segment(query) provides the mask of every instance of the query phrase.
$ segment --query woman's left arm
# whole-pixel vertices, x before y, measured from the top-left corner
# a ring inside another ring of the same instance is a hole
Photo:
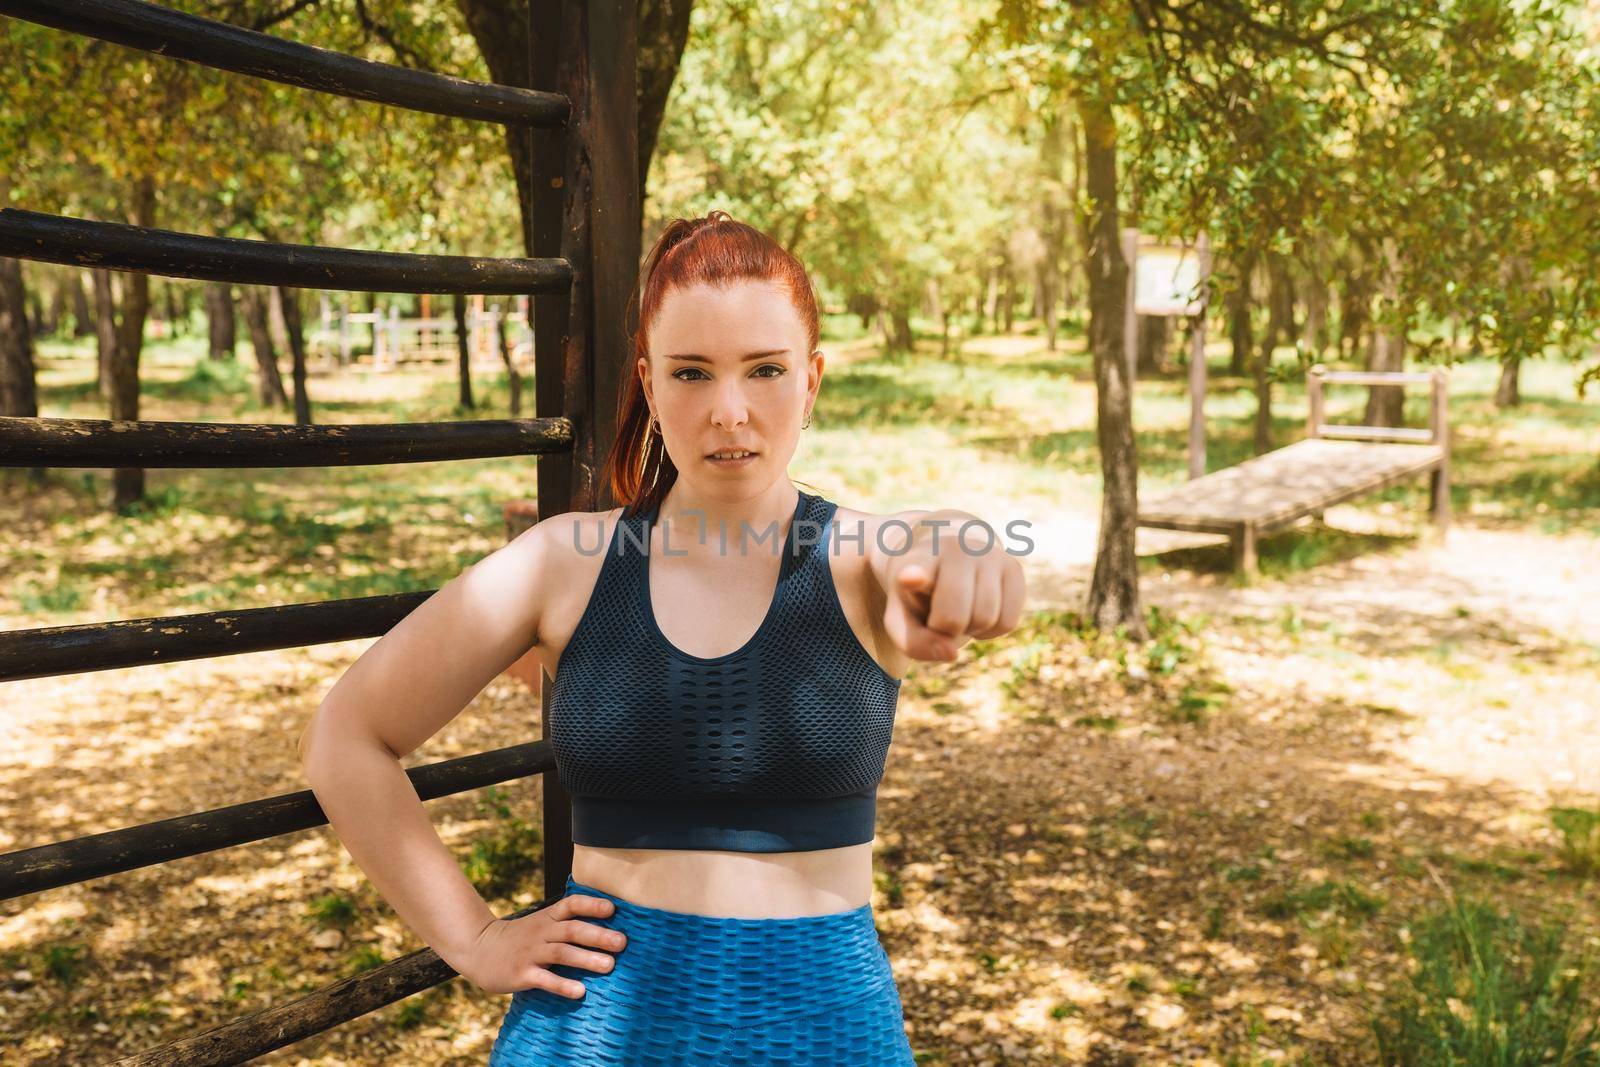
[[[902,511],[887,518],[866,546],[868,566],[886,596],[885,630],[898,647],[915,660],[954,661],[960,646],[975,637],[992,638],[1012,631],[1020,620],[1026,590],[1022,564],[1004,547],[994,529],[975,515],[955,509]]]

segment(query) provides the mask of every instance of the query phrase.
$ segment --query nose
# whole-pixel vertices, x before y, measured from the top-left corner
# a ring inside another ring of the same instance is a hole
[[[714,404],[711,416],[714,425],[724,430],[740,427],[747,421],[747,406],[744,400],[740,383],[735,378],[720,384],[715,393]]]

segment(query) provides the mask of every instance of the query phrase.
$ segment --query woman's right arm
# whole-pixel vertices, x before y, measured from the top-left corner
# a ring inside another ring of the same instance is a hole
[[[400,761],[444,726],[537,641],[541,616],[563,549],[554,539],[572,534],[577,512],[545,519],[449,581],[365,651],[326,694],[300,739],[301,764],[308,782],[344,847],[401,919],[451,967],[491,993],[537,986],[570,996],[581,995],[583,986],[543,969],[552,962],[609,971],[611,956],[578,948],[579,944],[618,950],[621,935],[594,924],[568,921],[579,915],[610,915],[611,903],[600,897],[571,895],[533,914],[508,922],[498,920],[440,840]]]

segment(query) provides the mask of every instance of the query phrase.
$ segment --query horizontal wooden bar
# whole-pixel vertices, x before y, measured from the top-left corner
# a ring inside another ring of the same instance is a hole
[[[188,1067],[218,1067],[246,1063],[266,1053],[323,1032],[422,991],[454,979],[458,974],[430,948],[425,948],[330,985],[299,998],[193,1036],[168,1042],[114,1062],[114,1067],[162,1067],[178,1063]],[[501,917],[508,920],[523,917],[555,903],[547,898]]]
[[[303,646],[383,635],[437,590],[411,592],[259,608],[70,625],[0,632],[0,682]]]
[[[1435,372],[1362,371],[1335,371],[1319,370],[1314,367],[1308,373],[1320,378],[1326,383],[1381,385],[1390,385],[1408,383],[1426,383],[1434,381]]]
[[[199,280],[331,290],[421,293],[508,294],[559,294],[569,290],[572,272],[569,264],[561,258],[497,258],[385,252],[210,236],[46,214],[14,208],[0,209],[0,256]]]
[[[565,416],[525,419],[464,420],[436,423],[333,424],[323,425],[210,423],[46,418],[25,416],[0,416],[0,467],[133,468],[236,468],[334,466],[426,462],[567,452],[572,448],[572,424]]]
[[[1432,429],[1331,424],[1323,423],[1319,430],[1319,436],[1326,438],[1341,438],[1357,440],[1388,440],[1430,442],[1435,438]]]
[[[0,901],[323,825],[328,821],[312,790],[301,791],[7,853],[0,856]],[[407,774],[420,799],[424,801],[551,771],[556,764],[547,739],[407,769]]]
[[[544,127],[559,127],[567,121],[571,104],[564,95],[459,78],[362,59],[137,0],[0,0],[1,14],[181,60],[318,91],[421,111],[470,119]]]

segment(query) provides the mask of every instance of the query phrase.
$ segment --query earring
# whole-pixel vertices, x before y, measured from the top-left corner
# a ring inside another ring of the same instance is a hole
[[[649,430],[660,436],[661,431],[659,421],[653,413],[650,418],[649,426]]]
[[[806,416],[802,424],[802,429],[808,428],[810,424],[811,420],[811,412],[807,412]]]

